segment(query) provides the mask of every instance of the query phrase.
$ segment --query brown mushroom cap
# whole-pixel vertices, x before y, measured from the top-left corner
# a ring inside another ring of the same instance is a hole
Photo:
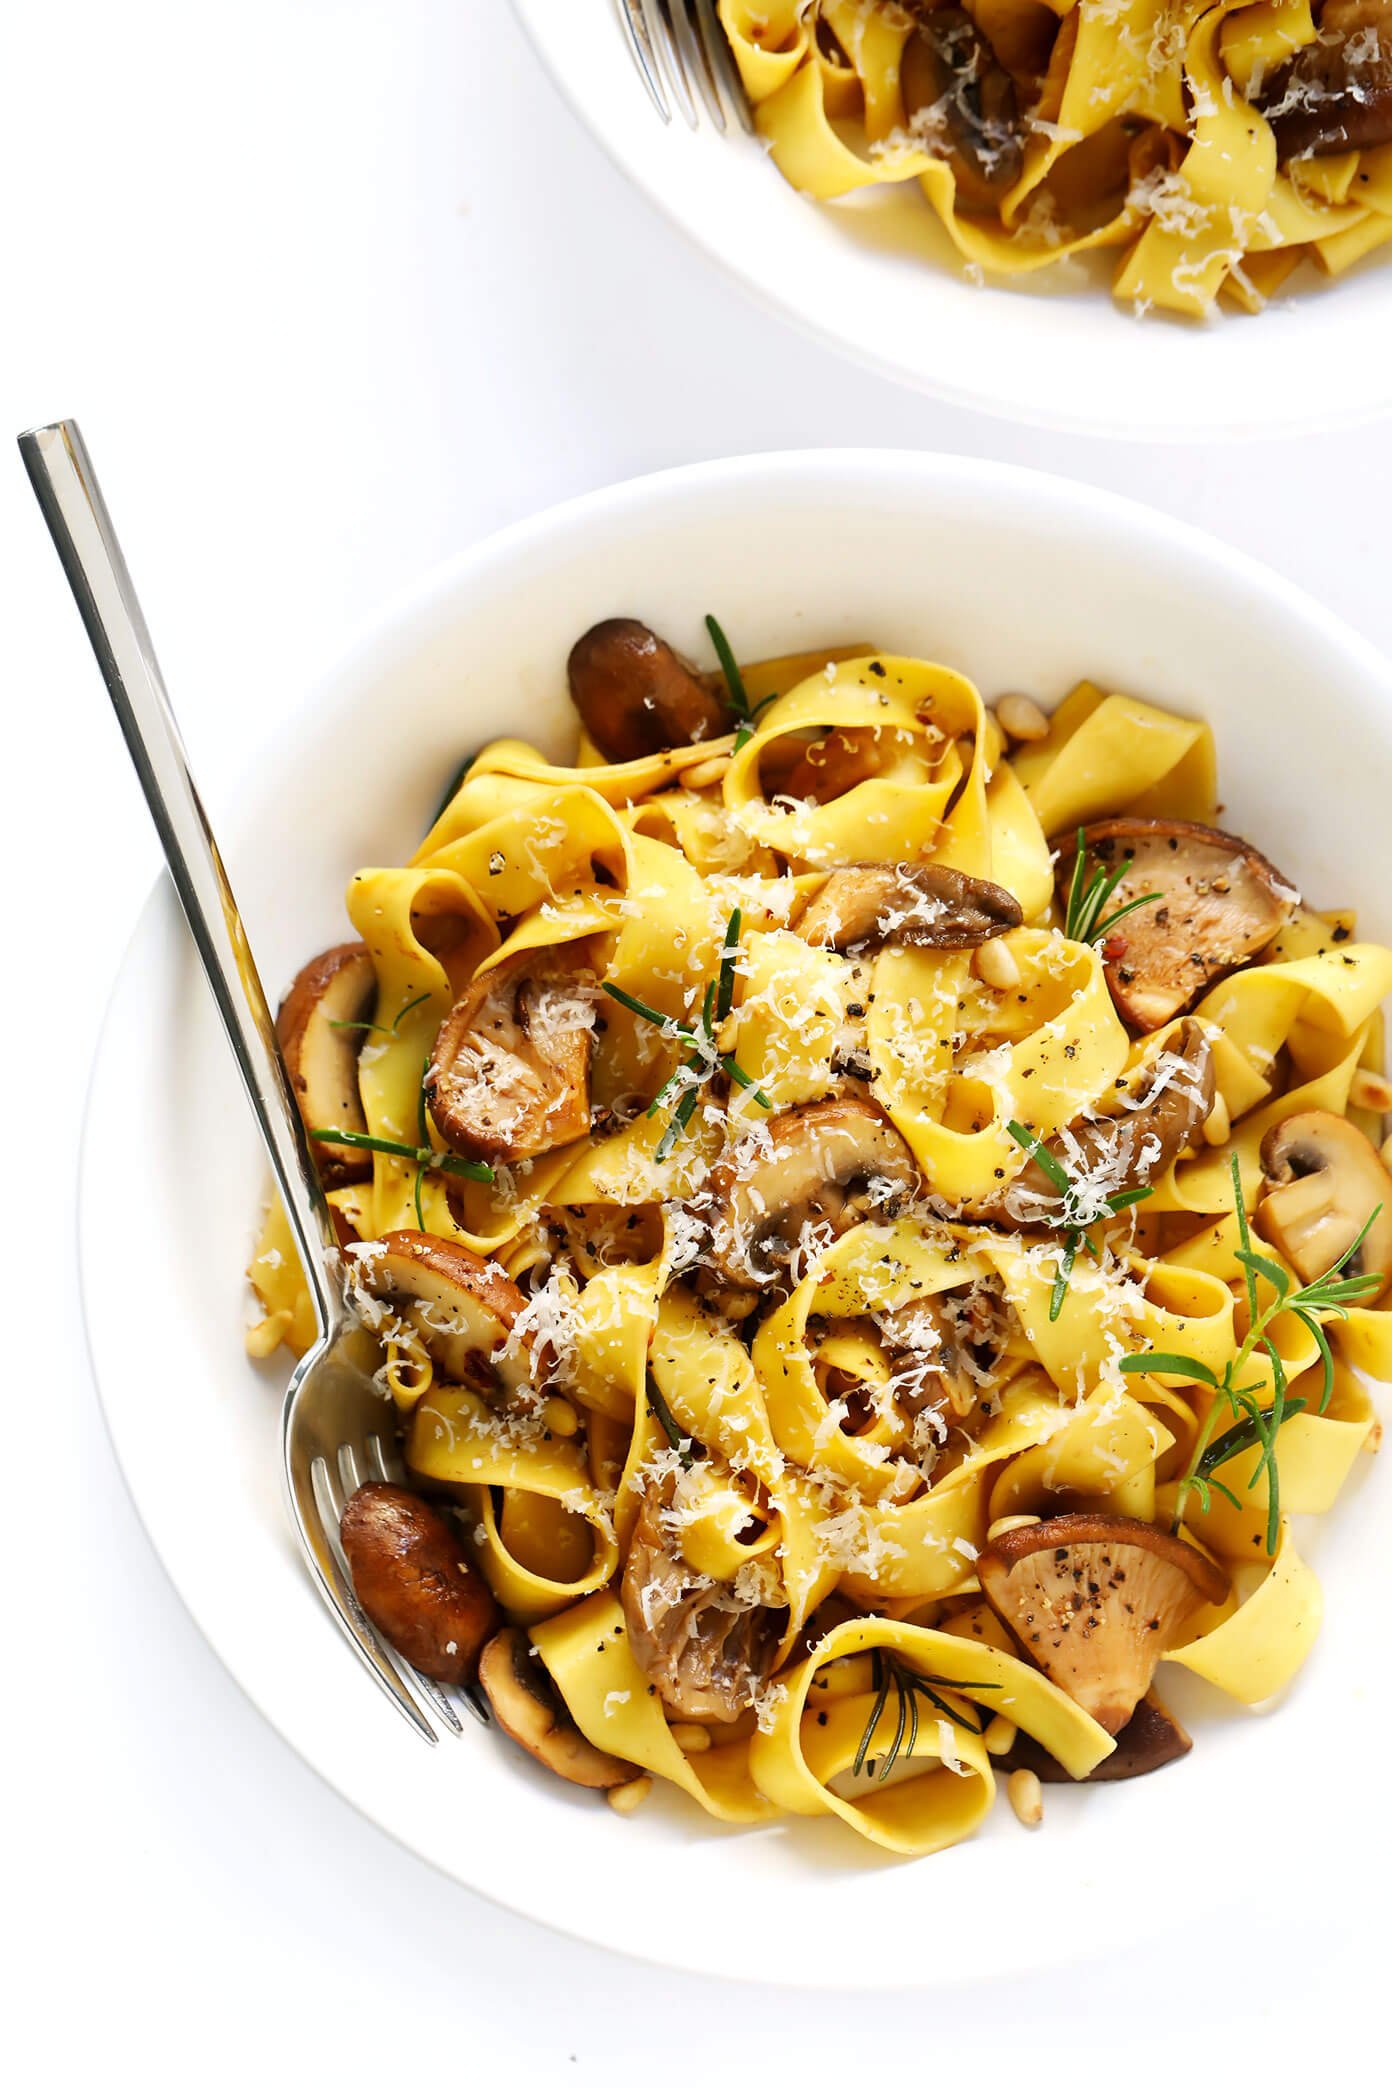
[[[954,950],[971,948],[1020,925],[1023,917],[1019,901],[1003,887],[943,865],[856,863],[833,870],[808,904],[797,924],[797,933],[807,943],[840,951],[859,946],[878,948],[888,944]]]
[[[1212,1050],[1200,1024],[1187,1018],[1150,1070],[1132,1108],[1118,1115],[1079,1119],[1062,1134],[1045,1142],[1045,1149],[1063,1165],[1071,1181],[1084,1185],[1094,1180],[1106,1184],[1098,1193],[1110,1198],[1163,1177],[1184,1148],[1196,1140],[1213,1108],[1216,1089]],[[1027,1226],[1059,1208],[1059,1193],[1037,1160],[1031,1159],[998,1202],[975,1213],[1004,1226]]]
[[[681,1718],[701,1718],[729,1724],[750,1708],[755,1688],[767,1679],[776,1660],[785,1613],[741,1599],[730,1585],[711,1583],[704,1575],[694,1574],[670,1548],[662,1527],[664,1487],[652,1483],[645,1490],[624,1569],[621,1595],[630,1652],[668,1709]]]
[[[905,43],[900,62],[900,81],[906,122],[918,143],[945,159],[954,174],[958,206],[967,212],[992,213],[1022,172],[1024,145],[1014,83],[982,31],[963,8],[949,5],[913,10],[919,25]]]
[[[1392,0],[1326,0],[1319,16],[1319,36],[1273,75],[1262,90],[1261,105],[1275,135],[1280,160],[1375,148],[1392,142]]]
[[[500,1727],[547,1768],[565,1780],[587,1788],[605,1790],[632,1781],[638,1772],[633,1766],[595,1748],[581,1733],[525,1632],[508,1626],[489,1641],[479,1663],[478,1678]]]
[[[490,1163],[510,1163],[553,1150],[586,1134],[590,1128],[589,1070],[593,1046],[593,974],[573,945],[521,952],[473,980],[440,1027],[424,1082],[425,1099],[443,1138],[456,1153]]]
[[[1160,1657],[1181,1642],[1186,1625],[1203,1605],[1220,1603],[1228,1593],[1228,1576],[1195,1547],[1149,1524],[1125,1516],[1071,1512],[1004,1532],[983,1549],[976,1564],[981,1586],[995,1609],[1039,1666],[1109,1733],[1119,1733],[1148,1689]]]
[[[709,680],[697,675],[668,644],[638,620],[617,617],[596,624],[575,643],[568,660],[569,692],[592,741],[608,761],[623,763],[672,748],[719,737],[730,729],[728,707]]]
[[[982,1277],[957,1290],[914,1299],[877,1317],[877,1329],[889,1353],[895,1402],[910,1420],[933,1414],[940,1421],[940,1440],[953,1428],[969,1432],[986,1415],[982,1403],[992,1395],[993,1377],[1005,1354],[1011,1318],[997,1277]]]
[[[1151,1693],[1141,1699],[1127,1723],[1117,1732],[1115,1750],[1079,1782],[1092,1783],[1129,1780],[1160,1769],[1190,1752],[1193,1744],[1187,1732]],[[1004,1769],[1024,1768],[1033,1771],[1043,1783],[1070,1783],[1076,1780],[1031,1736],[1020,1731],[998,1766]]]
[[[278,1010],[275,1027],[306,1129],[329,1128],[365,1133],[367,1126],[358,1086],[357,1065],[363,1031],[349,1026],[367,1019],[376,989],[374,966],[365,943],[351,942],[328,949],[302,967]],[[315,1142],[311,1145],[326,1188],[369,1178],[373,1167],[370,1153],[345,1146]]]
[[[831,1229],[826,1238],[838,1236],[869,1214],[891,1215],[919,1186],[919,1174],[910,1149],[886,1117],[870,1102],[848,1097],[788,1108],[759,1125],[751,1149],[737,1151],[713,1168],[708,1186],[712,1203],[711,1244],[705,1260],[721,1281],[735,1286],[768,1281],[800,1244],[805,1225]]]
[[[1255,1222],[1260,1233],[1284,1255],[1303,1283],[1310,1283],[1333,1268],[1372,1219],[1366,1238],[1341,1272],[1349,1277],[1376,1273],[1382,1283],[1365,1303],[1375,1302],[1392,1279],[1392,1177],[1375,1147],[1354,1124],[1326,1110],[1306,1110],[1276,1124],[1266,1134],[1260,1151],[1265,1183]]]
[[[500,1614],[490,1590],[463,1555],[465,1539],[440,1511],[406,1488],[371,1481],[357,1489],[345,1505],[340,1522],[340,1536],[359,1603],[377,1629],[416,1670],[446,1685],[472,1681],[482,1646],[496,1628]]]
[[[1217,980],[1262,952],[1287,923],[1299,895],[1265,857],[1243,839],[1206,826],[1182,821],[1117,818],[1085,829],[1086,852],[1108,870],[1124,859],[1127,868],[1106,908],[1108,913],[1148,893],[1159,897],[1128,916],[1103,943],[1108,983],[1117,1012],[1134,1031],[1152,1031],[1184,1011]],[[1065,905],[1076,858],[1075,844],[1061,851],[1058,867],[1060,902]]]
[[[524,1396],[544,1381],[552,1362],[549,1351],[517,1328],[527,1300],[503,1270],[461,1244],[404,1228],[386,1234],[352,1255],[357,1283],[372,1296],[408,1315],[446,1380],[488,1392],[499,1390],[506,1396]]]

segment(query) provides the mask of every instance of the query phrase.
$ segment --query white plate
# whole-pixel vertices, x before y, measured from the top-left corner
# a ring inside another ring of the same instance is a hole
[[[663,126],[629,57],[614,0],[513,0],[516,10],[559,90],[624,173],[690,238],[764,304],[879,372],[956,403],[1047,426],[1140,439],[1190,439],[1322,429],[1364,421],[1392,406],[1392,253],[1386,250],[1332,285],[1307,266],[1295,286],[1256,318],[1229,312],[1205,324],[1153,317],[1139,324],[1110,298],[1108,255],[980,288],[969,279],[916,184],[867,192],[851,201],[819,206],[789,188],[759,143],[735,127],[723,138],[708,119],[693,133],[679,115]],[[757,387],[777,381],[766,366],[748,374]],[[593,226],[597,254],[604,249],[604,227]]]
[[[1385,1465],[1365,1473],[1314,1542],[1330,1600],[1326,1633],[1298,1686],[1274,1717],[1231,1717],[1202,1685],[1166,1689],[1196,1726],[1194,1754],[1161,1775],[1128,1786],[1048,1793],[1045,1828],[1026,1835],[1002,1804],[980,1837],[924,1864],[883,1860],[830,1822],[722,1832],[683,1799],[656,1798],[631,1820],[547,1777],[499,1735],[476,1730],[428,1750],[366,1680],[313,1595],[290,1542],[278,1495],[277,1421],[282,1374],[244,1360],[242,1272],[263,1180],[251,1125],[168,889],[159,889],[135,935],[97,1054],[81,1185],[83,1279],[92,1352],[120,1464],[162,1560],[210,1642],[266,1716],[337,1789],[399,1840],[481,1892],[573,1934],[685,1968],[826,1985],[928,1984],[1094,1957],[1106,1944],[1286,1895],[1297,1908],[1346,1897],[1353,1848],[1370,1877],[1388,1810],[1364,1807],[1360,1763],[1387,1729],[1392,1489]],[[1022,687],[1053,703],[1080,674],[1210,716],[1218,732],[1227,815],[1321,900],[1358,900],[1370,931],[1392,937],[1392,674],[1366,645],[1281,580],[1149,511],[1073,484],[962,460],[866,451],[742,459],[680,470],[589,497],[515,528],[430,577],[356,646],[258,766],[257,797],[226,822],[225,851],[270,990],[345,929],[340,893],[354,868],[404,858],[462,751],[499,732],[526,733],[560,755],[573,729],[562,678],[569,644],[595,618],[631,612],[695,651],[703,612],[716,611],[746,658],[862,637],[961,666],[991,695]],[[1124,1915],[1111,1881],[1126,1876]]]

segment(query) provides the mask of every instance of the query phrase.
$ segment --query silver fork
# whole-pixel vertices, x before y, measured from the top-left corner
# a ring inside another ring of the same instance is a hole
[[[255,1116],[307,1278],[320,1336],[295,1369],[286,1392],[282,1428],[285,1491],[290,1517],[315,1583],[347,1640],[378,1684],[421,1736],[434,1744],[440,1726],[459,1734],[458,1701],[487,1723],[483,1704],[462,1691],[457,1699],[409,1667],[371,1627],[356,1600],[337,1533],[344,1499],[366,1478],[400,1479],[388,1426],[391,1414],[371,1375],[379,1351],[346,1290],[342,1257],[277,1040],[273,1021],[217,846],[193,780],[139,603],[78,427],[71,419],[21,434],[19,448],[101,669],[166,856],[168,866]]]
[[[671,121],[673,103],[691,129],[700,128],[702,104],[718,131],[728,130],[728,108],[746,131],[753,131],[752,117],[737,67],[716,13],[716,0],[615,0],[625,41],[651,101],[665,124]]]

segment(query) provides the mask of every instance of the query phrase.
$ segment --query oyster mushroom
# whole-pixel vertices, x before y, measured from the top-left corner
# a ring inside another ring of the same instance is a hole
[[[1023,166],[1023,133],[1013,80],[997,58],[992,46],[965,9],[951,5],[913,9],[918,25],[905,43],[900,62],[900,80],[906,124],[918,143],[945,160],[955,177],[957,205],[969,213],[995,213],[1005,192],[1019,179]]]
[[[1371,149],[1392,142],[1392,0],[1326,0],[1319,14],[1319,36],[1276,72],[1263,89],[1260,104],[1275,135],[1280,160]]]
[[[376,988],[374,967],[366,944],[355,942],[336,946],[315,957],[298,972],[276,1016],[276,1031],[306,1129],[335,1128],[365,1134],[367,1127],[358,1085],[357,1068],[361,1032],[352,1026],[366,1020]],[[316,1142],[312,1146],[326,1188],[366,1179],[372,1174],[371,1154],[346,1146]]]
[[[473,980],[440,1027],[424,1082],[425,1098],[443,1138],[454,1151],[478,1161],[509,1163],[542,1154],[585,1135],[590,1127],[589,1073],[593,1042],[595,976],[566,945],[519,953]]]
[[[1186,1146],[1196,1142],[1213,1108],[1216,1089],[1212,1050],[1200,1024],[1187,1018],[1157,1059],[1130,1110],[1115,1116],[1080,1119],[1045,1144],[1045,1150],[1062,1164],[1085,1206],[1093,1184],[1100,1203],[1163,1176]],[[1031,1159],[997,1203],[975,1214],[1002,1225],[1027,1226],[1047,1213],[1056,1215],[1060,1194],[1036,1159]]]
[[[751,1706],[757,1688],[768,1679],[777,1656],[784,1614],[736,1593],[734,1585],[713,1582],[689,1569],[672,1547],[662,1524],[671,1482],[650,1484],[644,1492],[622,1579],[621,1596],[631,1654],[668,1709],[681,1719],[700,1718],[730,1724]]]
[[[477,1671],[480,1649],[497,1627],[500,1615],[490,1590],[464,1556],[465,1538],[438,1509],[407,1489],[378,1481],[360,1486],[346,1502],[340,1521],[340,1537],[359,1603],[380,1634],[418,1671],[446,1685],[470,1682]]]
[[[569,693],[591,739],[608,761],[623,763],[672,748],[721,736],[730,729],[728,707],[711,681],[692,670],[669,645],[639,621],[617,617],[596,624],[575,643],[568,660]]]
[[[544,1766],[567,1781],[591,1789],[608,1790],[631,1781],[638,1773],[633,1766],[594,1747],[581,1733],[525,1632],[509,1626],[492,1638],[484,1648],[477,1676],[500,1727]]]
[[[1260,1157],[1265,1180],[1255,1222],[1263,1237],[1281,1252],[1305,1284],[1327,1273],[1351,1247],[1371,1219],[1365,1240],[1340,1272],[1349,1276],[1376,1274],[1382,1281],[1365,1304],[1382,1295],[1392,1277],[1392,1175],[1369,1140],[1354,1124],[1328,1111],[1308,1109],[1270,1128],[1263,1140]]]
[[[983,1549],[976,1564],[981,1586],[993,1607],[1044,1672],[1112,1735],[1121,1731],[1149,1688],[1159,1659],[1182,1641],[1185,1628],[1202,1606],[1221,1602],[1229,1592],[1227,1574],[1194,1547],[1146,1522],[1104,1513],[1067,1513],[1003,1532]]]
[[[736,1287],[769,1281],[799,1248],[809,1227],[820,1241],[833,1239],[870,1214],[892,1215],[919,1188],[918,1170],[908,1147],[886,1117],[871,1103],[849,1097],[788,1108],[757,1127],[754,1139],[722,1160],[710,1175],[711,1243],[704,1260],[720,1282]]]
[[[955,950],[971,948],[1020,925],[1023,917],[1019,900],[999,885],[941,865],[856,863],[833,870],[804,910],[796,929],[804,942],[841,951],[860,946],[876,948],[889,944]]]
[[[547,1345],[534,1341],[522,1316],[527,1302],[517,1285],[495,1264],[479,1257],[463,1244],[406,1229],[388,1233],[358,1249],[350,1259],[357,1289],[410,1321],[446,1380],[506,1400],[523,1400],[546,1379],[554,1360]]]
[[[913,1300],[878,1316],[877,1326],[889,1353],[892,1373],[889,1385],[897,1404],[909,1419],[925,1426],[915,1431],[924,1448],[944,1439],[953,1427],[969,1432],[986,1416],[983,1402],[991,1397],[993,1378],[1006,1351],[1010,1319],[998,1278],[980,1278],[961,1290]]]
[[[1190,1007],[1211,984],[1264,951],[1288,921],[1299,896],[1266,858],[1243,839],[1197,823],[1152,819],[1119,818],[1091,825],[1084,833],[1085,851],[1107,869],[1124,860],[1127,867],[1108,906],[1109,912],[1149,893],[1157,898],[1128,916],[1102,945],[1112,999],[1123,1020],[1138,1033],[1154,1030]],[[1066,904],[1077,848],[1065,847],[1057,866],[1061,904]]]
[[[1185,1730],[1152,1693],[1142,1698],[1126,1724],[1117,1732],[1115,1750],[1081,1781],[1091,1783],[1129,1780],[1160,1769],[1190,1752],[1193,1744]],[[1020,1731],[999,1766],[1004,1769],[1024,1768],[1033,1771],[1043,1783],[1069,1783],[1075,1780],[1034,1738]]]

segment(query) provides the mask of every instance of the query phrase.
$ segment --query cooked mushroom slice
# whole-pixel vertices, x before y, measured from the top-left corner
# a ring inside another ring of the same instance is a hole
[[[1261,105],[1275,135],[1280,160],[1371,149],[1392,142],[1392,0],[1326,0],[1319,16],[1319,36],[1269,79],[1262,92]]]
[[[608,1790],[632,1780],[638,1772],[633,1766],[592,1747],[580,1731],[525,1632],[509,1626],[490,1640],[483,1652],[477,1673],[499,1726],[546,1767],[567,1781],[592,1789]]]
[[[733,1585],[716,1583],[688,1568],[671,1546],[663,1525],[667,1487],[654,1483],[645,1490],[625,1566],[621,1592],[630,1652],[668,1709],[680,1718],[705,1718],[729,1724],[750,1708],[756,1689],[768,1678],[776,1659],[785,1613],[739,1595]]]
[[[1392,1278],[1392,1175],[1369,1140],[1354,1124],[1326,1110],[1305,1110],[1268,1130],[1260,1150],[1265,1183],[1255,1222],[1260,1233],[1283,1254],[1304,1284],[1326,1274],[1352,1245],[1371,1218],[1368,1235],[1340,1273],[1352,1276],[1375,1274],[1383,1280],[1365,1303],[1374,1302]]]
[[[1115,1116],[1079,1119],[1063,1133],[1045,1142],[1045,1150],[1059,1161],[1084,1197],[1095,1182],[1099,1199],[1111,1199],[1128,1190],[1145,1186],[1164,1175],[1185,1147],[1196,1142],[1213,1108],[1216,1089],[1212,1050],[1200,1024],[1187,1018],[1153,1064],[1131,1109]],[[1036,1159],[1031,1159],[997,1203],[974,1214],[1000,1224],[1029,1226],[1045,1213],[1056,1213],[1060,1194]]]
[[[607,760],[620,763],[716,737],[731,729],[727,707],[712,685],[683,662],[673,649],[639,621],[617,617],[592,626],[574,645],[568,661],[569,692],[590,737]]]
[[[504,1271],[461,1244],[404,1228],[384,1235],[352,1258],[357,1284],[371,1296],[409,1319],[446,1380],[491,1395],[521,1399],[544,1382],[553,1359],[545,1345],[537,1344],[519,1321],[528,1301]]]
[[[711,1173],[709,1188],[712,1204],[711,1243],[705,1260],[720,1282],[738,1287],[768,1281],[810,1235],[819,1242],[828,1242],[868,1215],[892,1216],[919,1187],[918,1169],[904,1140],[878,1109],[866,1101],[845,1098],[788,1108],[760,1124],[748,1147],[735,1149]]]
[[[333,1128],[363,1133],[368,1130],[356,1077],[362,1031],[351,1026],[367,1019],[377,984],[371,957],[365,944],[354,942],[333,947],[308,962],[297,975],[277,1014],[276,1030],[306,1129]],[[369,1178],[372,1171],[371,1153],[344,1146],[316,1142],[313,1146],[322,1180],[327,1188]]]
[[[796,930],[807,943],[842,951],[861,945],[876,948],[889,944],[956,950],[976,947],[991,938],[1019,926],[1023,918],[1020,903],[1001,886],[942,865],[857,863],[833,870],[803,912]]]
[[[1039,1666],[1109,1733],[1119,1733],[1149,1688],[1160,1657],[1182,1641],[1185,1626],[1204,1604],[1222,1602],[1228,1591],[1227,1575],[1193,1546],[1149,1524],[1114,1514],[1068,1513],[1002,1533],[982,1550],[976,1566],[984,1593]]]
[[[955,177],[957,205],[968,212],[994,213],[1004,192],[1019,178],[1023,164],[1023,135],[1013,80],[970,15],[962,8],[949,5],[914,11],[920,25],[908,38],[901,57],[900,80],[906,123],[917,142],[946,160]]]
[[[481,1649],[500,1621],[491,1591],[463,1555],[465,1539],[440,1511],[412,1492],[391,1484],[371,1482],[359,1487],[345,1505],[340,1522],[340,1536],[359,1603],[376,1628],[415,1669],[437,1681],[453,1685],[473,1680]]]
[[[1128,865],[1107,908],[1109,912],[1147,894],[1158,894],[1155,902],[1136,909],[1102,943],[1109,987],[1119,1015],[1133,1029],[1142,1032],[1156,1029],[1189,1007],[1216,980],[1260,954],[1284,927],[1299,896],[1266,858],[1243,839],[1203,825],[1176,821],[1119,818],[1092,825],[1083,835],[1087,853],[1110,870],[1121,859]],[[1066,903],[1077,851],[1071,844],[1061,852],[1058,871],[1061,903]]]
[[[589,1074],[594,1024],[594,974],[563,946],[522,952],[474,980],[441,1026],[424,1080],[425,1098],[442,1136],[456,1152],[478,1161],[509,1163],[536,1156],[583,1136],[590,1128]]]
[[[914,1435],[919,1448],[930,1448],[955,1429],[970,1432],[986,1417],[983,1403],[991,1397],[994,1379],[1006,1351],[1011,1316],[997,1277],[979,1278],[962,1289],[912,1301],[879,1316],[877,1325],[890,1354],[892,1393],[902,1412],[917,1424]]]
[[[1193,1748],[1189,1735],[1152,1693],[1141,1699],[1127,1723],[1117,1732],[1115,1751],[1080,1781],[1094,1783],[1127,1780],[1151,1773],[1186,1755]],[[1019,1732],[1009,1751],[997,1765],[1003,1769],[1025,1768],[1033,1771],[1043,1783],[1070,1783],[1076,1780],[1031,1736]]]

